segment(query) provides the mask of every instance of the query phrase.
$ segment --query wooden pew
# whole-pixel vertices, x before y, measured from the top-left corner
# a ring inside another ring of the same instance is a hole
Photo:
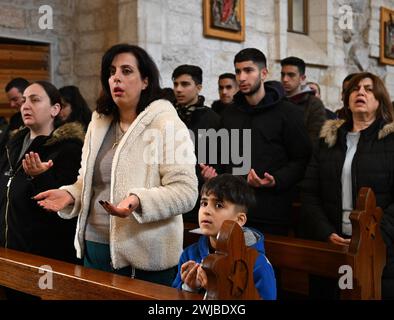
[[[350,266],[353,272],[353,289],[341,290],[341,299],[381,299],[381,277],[386,257],[386,250],[380,232],[379,226],[382,215],[382,210],[376,206],[375,197],[371,189],[362,188],[359,193],[356,209],[352,213],[350,217],[353,229],[353,235],[349,246],[339,246],[327,243],[280,236],[265,235],[266,255],[274,266],[285,271],[292,270],[297,277],[301,274],[307,275],[311,274],[318,275],[338,280],[343,275],[338,273],[341,266]],[[8,249],[0,248],[0,285],[46,299],[152,299],[181,300],[185,299],[202,300],[201,295],[184,292],[168,287],[71,264]],[[229,299],[228,292],[220,291],[223,280],[220,280],[207,294],[207,298]],[[221,279],[226,276],[222,271],[231,272],[231,268],[218,268],[206,258],[204,262],[204,267],[220,274],[211,276]],[[53,286],[51,289],[40,289],[40,279],[51,274]],[[228,250],[234,261],[240,260],[237,246],[231,245]],[[248,279],[250,285],[250,276],[254,261],[253,254],[250,259],[246,259]],[[238,234],[238,238],[231,239],[233,234],[231,230],[226,232],[226,238],[239,243],[242,235]],[[45,266],[50,266],[51,270],[42,270]],[[303,289],[301,284],[293,290]],[[223,266],[235,264],[226,262]],[[242,298],[240,294],[236,294],[237,298]],[[219,251],[226,251],[220,246]],[[232,290],[231,286],[227,287]]]
[[[161,300],[202,300],[202,295],[185,292],[169,287],[114,274],[88,268],[56,260],[33,255],[8,249],[0,248],[0,285],[35,296],[39,297],[46,300],[88,300],[115,299],[119,300],[128,299]],[[49,286],[49,276],[51,276],[53,285],[51,289],[40,289],[40,281]],[[50,266],[51,271],[45,271],[45,266]]]
[[[381,277],[386,258],[386,249],[381,235],[379,226],[382,216],[382,210],[376,206],[376,201],[373,191],[368,188],[362,188],[358,195],[356,208],[352,213],[350,217],[352,224],[353,235],[349,246],[341,246],[323,242],[300,239],[292,237],[277,236],[265,234],[265,245],[266,255],[275,268],[280,270],[280,279],[278,283],[283,285],[282,289],[308,295],[308,275],[317,275],[333,279],[337,282],[344,273],[339,273],[341,266],[347,266],[351,268],[353,276],[353,289],[340,290],[340,299],[362,300],[367,299],[381,299]],[[219,287],[212,286],[213,292],[209,292],[208,298],[217,298],[225,281],[220,273],[226,268],[212,267],[213,271],[209,279],[222,279]],[[185,245],[195,241],[195,235],[185,234]],[[226,289],[225,298],[232,299],[227,295],[229,289]],[[189,224],[185,227],[189,230],[194,227]],[[204,259],[204,264],[208,263]]]
[[[351,214],[350,219],[352,223],[352,238],[349,246],[342,246],[321,242],[271,235],[265,235],[265,243],[266,255],[274,266],[286,272],[290,270],[300,280],[303,275],[312,274],[338,280],[342,276],[339,272],[341,266],[349,266],[353,273],[353,289],[340,290],[340,298],[356,300],[361,299],[381,299],[381,276],[386,260],[386,249],[380,231],[379,225],[383,214],[381,208],[377,207],[374,192],[369,188],[362,188],[358,195],[356,208]],[[284,288],[301,293],[305,290],[305,283],[299,282],[292,288]]]
[[[225,220],[218,234],[217,239],[216,250],[214,254],[210,254],[203,260],[202,265],[207,274],[208,282],[208,286],[205,298],[211,300],[219,299],[224,300],[256,300],[260,299],[259,295],[254,284],[253,273],[254,265],[258,255],[257,249],[246,247],[243,232],[241,228],[235,221]]]

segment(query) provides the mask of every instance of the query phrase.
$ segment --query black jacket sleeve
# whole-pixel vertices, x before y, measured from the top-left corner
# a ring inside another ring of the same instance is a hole
[[[276,184],[276,190],[281,191],[287,190],[295,185],[303,179],[306,167],[311,155],[312,149],[310,140],[302,118],[302,114],[289,108],[284,116],[283,131],[283,137],[284,147],[287,152],[288,162],[277,171],[270,173],[274,176]]]
[[[320,196],[319,175],[320,166],[319,165],[319,149],[316,148],[313,154],[305,175],[305,177],[301,185],[301,214],[300,229],[302,234],[306,237],[322,241],[326,241],[331,233],[335,233],[335,227],[330,223],[322,205],[322,200]]]
[[[77,178],[81,159],[82,145],[74,142],[65,142],[57,147],[55,151],[49,155],[48,161],[50,158],[54,164],[49,170],[35,177],[31,180],[35,193],[38,193],[49,189],[58,188],[63,185],[68,185],[74,183]]]

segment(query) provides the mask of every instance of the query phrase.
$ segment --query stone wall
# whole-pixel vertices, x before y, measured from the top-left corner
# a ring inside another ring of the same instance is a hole
[[[51,77],[54,84],[59,87],[73,84],[79,86],[83,95],[87,100],[91,108],[93,109],[100,90],[100,83],[99,79],[101,58],[105,50],[112,45],[120,41],[137,43],[137,19],[136,0],[48,0],[42,1],[0,0],[0,37],[43,42],[50,44],[51,56]],[[40,5],[49,5],[53,10],[53,29],[41,30],[38,21],[42,15],[39,11]]]
[[[280,80],[280,59],[290,55],[297,55],[307,61],[307,79],[321,83],[323,102],[333,110],[341,106],[340,98],[341,82],[348,73],[366,70],[379,74],[385,81],[390,91],[394,95],[394,67],[379,64],[379,49],[380,7],[383,6],[394,9],[394,0],[310,0],[310,34],[306,36],[287,33],[287,0],[264,0],[264,5],[260,5],[262,0],[245,0],[246,22],[246,37],[243,43],[203,37],[203,9],[201,0],[47,0],[43,1],[0,0],[0,37],[6,37],[45,42],[51,44],[51,70],[53,82],[58,86],[77,84],[93,109],[100,89],[99,77],[101,56],[108,47],[118,42],[127,42],[141,45],[152,55],[159,67],[162,77],[162,85],[172,87],[171,74],[176,66],[186,63],[200,65],[204,71],[203,94],[209,104],[218,97],[217,88],[217,78],[220,73],[233,71],[233,57],[240,50],[247,47],[255,47],[260,49],[266,54],[268,61],[269,79]],[[39,14],[38,9],[43,4],[50,5],[54,12],[54,30],[41,30],[38,25]],[[340,28],[341,14],[339,10],[343,5],[348,5],[352,8],[353,27],[349,29]]]
[[[227,72],[234,72],[233,62],[234,54],[243,48],[251,46],[255,46],[262,50],[270,56],[270,51],[274,49],[275,16],[273,0],[264,0],[264,6],[261,6],[261,0],[246,0],[246,23],[247,29],[245,42],[241,43],[203,37],[203,12],[202,1],[192,0],[145,0],[138,3],[139,44],[148,50],[157,63],[161,72],[163,86],[172,86],[171,74],[175,67],[181,64],[195,64],[201,66],[203,70],[203,87],[202,94],[206,97],[208,104],[218,98],[217,85],[217,78],[220,73]]]
[[[394,9],[394,0],[316,0],[310,1],[310,34],[306,36],[287,33],[287,0],[264,0],[264,6],[261,5],[261,0],[245,0],[246,12],[246,41],[241,43],[203,37],[202,8],[202,1],[174,0],[145,0],[138,2],[139,32],[138,42],[150,52],[158,64],[162,75],[163,86],[172,86],[171,77],[172,70],[179,64],[187,63],[200,65],[204,72],[203,94],[209,102],[217,98],[217,77],[221,72],[233,71],[233,57],[241,49],[247,47],[257,47],[265,53],[268,59],[269,79],[280,80],[280,67],[279,60],[289,55],[297,55],[307,62],[307,78],[320,83],[322,87],[322,98],[328,108],[335,110],[341,106],[340,95],[342,79],[349,73],[366,70],[379,74],[385,81],[390,90],[394,95],[394,71],[393,67],[378,64],[379,50],[379,28],[380,6]],[[342,5],[349,5],[353,13],[353,28],[349,30],[340,29],[341,9]]]
[[[90,107],[94,109],[96,100],[99,94],[101,86],[100,83],[100,72],[101,58],[105,50],[112,45],[118,42],[118,30],[119,26],[118,5],[118,0],[79,0],[75,1],[74,33],[70,40],[74,54],[74,59],[73,63],[74,71],[74,84],[80,87],[81,92],[88,102]]]
[[[0,0],[0,37],[12,38],[17,39],[49,43],[51,50],[51,77],[57,86],[61,86],[74,80],[73,73],[73,59],[74,55],[69,36],[73,34],[73,17],[75,8],[74,1],[69,0],[65,1],[48,0],[44,1]],[[43,14],[39,13],[39,7],[42,5],[50,5],[53,10],[53,29],[42,30],[39,26],[39,19]]]

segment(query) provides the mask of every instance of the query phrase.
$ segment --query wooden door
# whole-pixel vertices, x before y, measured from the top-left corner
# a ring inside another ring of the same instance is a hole
[[[8,102],[5,92],[5,85],[12,79],[18,77],[23,77],[29,81],[44,80],[50,80],[50,74],[49,62],[50,51],[49,44],[37,44],[12,42],[12,40],[7,43],[4,40],[0,39],[0,116],[4,116],[7,119],[17,111],[10,108]]]

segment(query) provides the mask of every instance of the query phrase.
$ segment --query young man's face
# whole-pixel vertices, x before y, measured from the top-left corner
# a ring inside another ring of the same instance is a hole
[[[235,63],[235,67],[236,79],[238,84],[239,90],[245,95],[252,95],[258,92],[263,84],[264,81],[267,75],[267,69],[265,68],[260,69],[258,65],[249,59],[248,61],[244,61]]]
[[[230,78],[223,78],[218,81],[218,89],[221,103],[228,104],[233,101],[233,97],[236,93],[238,91],[238,87],[236,81]]]
[[[182,106],[186,106],[191,105],[197,103],[199,94],[202,88],[201,84],[197,85],[190,75],[184,74],[174,79],[173,83],[174,87],[173,86],[175,96],[177,103]]]
[[[215,239],[222,225],[225,220],[232,220],[238,222],[240,215],[244,215],[245,218],[245,213],[240,213],[236,205],[226,200],[222,201],[218,200],[216,196],[212,192],[209,196],[205,194],[201,197],[199,213],[199,224],[202,234],[211,238],[211,239]],[[239,223],[242,225],[246,221],[242,220],[243,223]]]
[[[289,65],[283,65],[281,71],[281,81],[287,96],[290,96],[297,93],[301,88],[302,83],[305,79],[305,75],[301,75],[297,66]]]

